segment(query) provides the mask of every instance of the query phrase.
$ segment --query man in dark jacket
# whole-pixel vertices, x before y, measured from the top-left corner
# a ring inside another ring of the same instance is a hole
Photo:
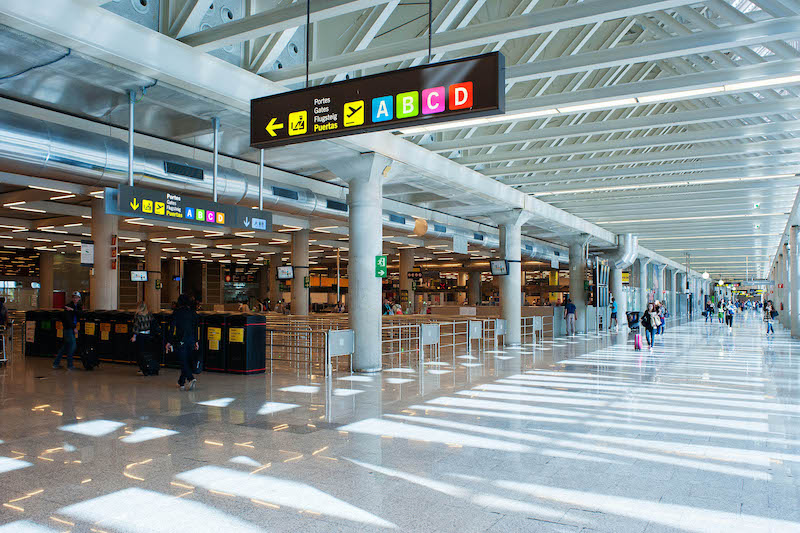
[[[192,350],[199,350],[199,344],[197,338],[198,316],[189,296],[185,294],[181,294],[178,299],[177,305],[172,315],[169,330],[172,336],[166,346],[167,351],[175,350],[181,365],[181,374],[177,383],[181,390],[193,390],[196,385],[196,380],[192,374]]]
[[[82,309],[80,292],[77,291],[72,294],[71,302],[65,305],[62,317],[63,333],[63,343],[52,365],[54,369],[60,368],[60,363],[62,356],[66,355],[67,359],[67,370],[74,370],[73,361],[73,357],[76,347],[76,341],[78,334],[78,323]]]

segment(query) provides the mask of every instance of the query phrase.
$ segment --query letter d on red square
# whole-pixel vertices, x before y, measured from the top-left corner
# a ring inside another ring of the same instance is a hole
[[[463,82],[465,83],[456,84],[449,86],[449,110],[457,110],[471,108],[473,105],[473,82]]]

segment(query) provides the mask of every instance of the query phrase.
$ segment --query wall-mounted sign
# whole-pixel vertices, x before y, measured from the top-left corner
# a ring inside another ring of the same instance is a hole
[[[185,224],[251,230],[272,231],[272,213],[235,205],[223,204],[180,194],[134,186],[119,185],[119,190],[106,188],[106,211],[112,214],[135,218],[153,219]]]
[[[407,272],[407,278],[410,279],[414,280],[418,280],[422,279],[423,275],[424,274],[420,271],[414,271],[410,272]]]
[[[367,132],[394,129],[505,113],[505,68],[502,54],[494,52],[478,56],[378,74],[251,100],[251,146],[258,148],[266,148]]]
[[[81,266],[93,266],[94,260],[94,246],[93,241],[83,240],[81,243],[80,252]]]
[[[387,268],[388,263],[386,255],[376,255],[375,258],[375,277],[382,278],[386,278],[388,273]]]

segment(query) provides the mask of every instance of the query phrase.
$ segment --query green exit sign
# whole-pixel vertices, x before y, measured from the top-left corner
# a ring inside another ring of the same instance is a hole
[[[387,255],[378,255],[375,259],[375,276],[379,278],[386,278],[388,273],[387,264]]]

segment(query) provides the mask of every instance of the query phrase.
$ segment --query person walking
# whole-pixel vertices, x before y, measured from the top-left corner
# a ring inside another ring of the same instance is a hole
[[[153,375],[157,374],[160,366],[159,362],[155,360],[157,350],[154,349],[155,339],[160,332],[160,328],[158,322],[149,310],[145,302],[140,302],[134,315],[133,328],[133,334],[131,338],[131,343],[136,343],[137,353],[137,360],[140,368],[140,372],[144,375]]]
[[[725,321],[726,319],[726,324],[729,328],[729,330],[732,329],[734,316],[737,310],[736,305],[731,301],[726,308],[726,314]]]
[[[613,323],[614,330],[618,332],[618,317],[617,319],[618,306],[614,298],[612,296],[610,306],[611,311],[610,318],[609,329],[611,329]]]
[[[165,345],[168,352],[175,350],[181,365],[181,373],[177,383],[181,390],[193,390],[196,385],[196,380],[192,374],[192,350],[199,350],[199,344],[197,339],[198,317],[196,310],[191,305],[190,298],[185,294],[181,294],[178,299],[176,307],[172,315],[170,331],[172,335],[171,341]]]
[[[73,360],[73,356],[76,349],[76,340],[78,336],[78,323],[82,309],[80,292],[76,291],[72,293],[71,301],[65,305],[62,317],[63,333],[63,343],[53,362],[52,367],[56,369],[60,368],[60,363],[63,356],[67,357],[67,370],[74,370]]]
[[[772,322],[773,322],[774,318],[779,314],[774,310],[772,301],[771,300],[767,302],[764,313],[764,320],[767,324],[767,328],[766,333],[768,336],[771,332],[774,336],[774,330]]]
[[[646,339],[650,350],[653,350],[654,340],[655,329],[660,325],[660,321],[654,307],[654,303],[649,303],[641,318],[641,323],[645,330]]]
[[[709,300],[706,305],[705,316],[705,322],[708,323],[710,319],[713,323],[713,319],[714,311],[715,311],[713,303]]]
[[[576,313],[577,309],[574,303],[568,298],[566,301],[564,318],[566,319],[567,335],[574,336],[576,333]]]
[[[658,315],[661,323],[657,331],[659,335],[664,335],[666,320],[669,316],[665,303],[660,303],[658,306]]]
[[[718,321],[721,325],[723,322],[725,311],[725,302],[723,299],[720,303],[719,307],[717,308],[718,320]]]

